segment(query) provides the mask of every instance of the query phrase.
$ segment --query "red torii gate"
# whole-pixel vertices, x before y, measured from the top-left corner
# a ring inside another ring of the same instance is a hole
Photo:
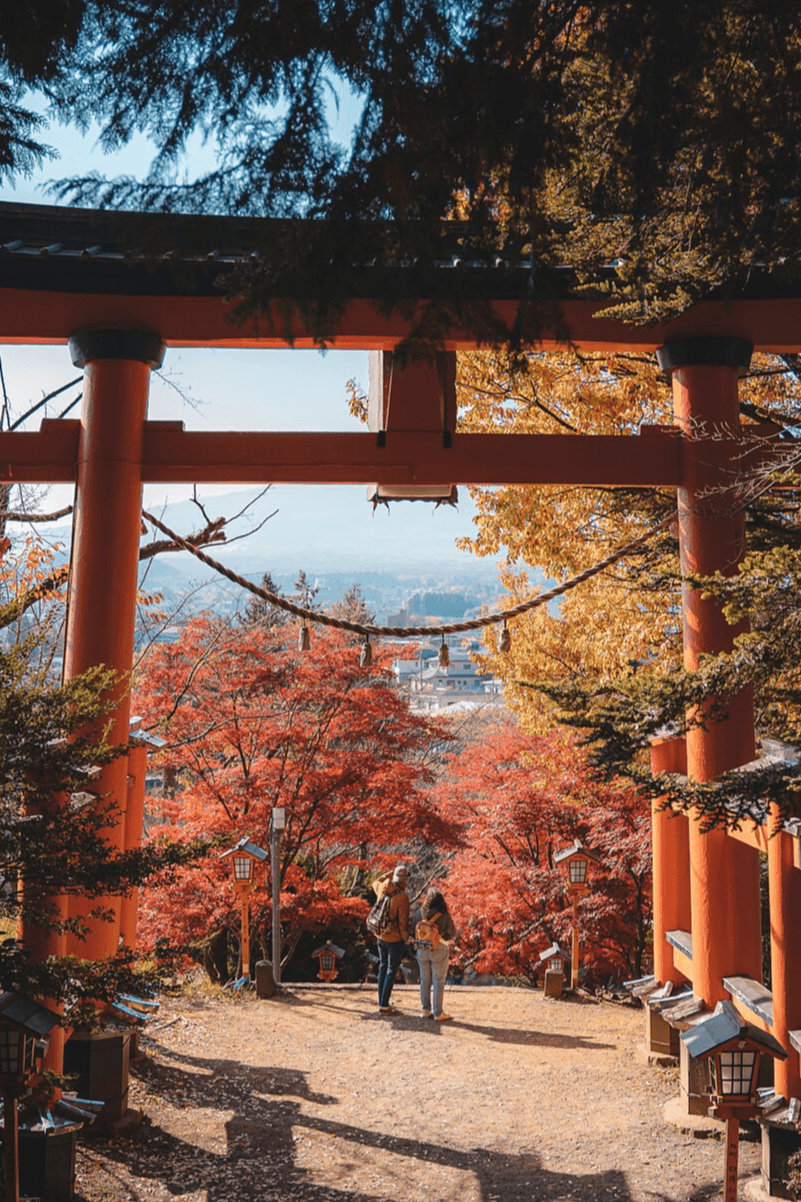
[[[644,428],[638,436],[459,435],[447,424],[453,411],[441,362],[394,372],[380,421],[384,433],[191,433],[179,423],[147,421],[148,378],[168,347],[311,347],[316,343],[297,315],[287,330],[283,309],[234,327],[212,277],[243,254],[243,222],[107,213],[0,204],[0,342],[33,344],[69,343],[73,363],[86,369],[82,419],[43,421],[39,433],[0,433],[0,481],[75,482],[76,502],[65,660],[68,677],[101,662],[127,675],[132,665],[142,483],[148,482],[291,482],[431,485],[447,483],[675,486],[683,573],[734,572],[744,550],[744,518],[713,508],[708,492],[736,468],[739,424],[738,379],[754,350],[776,353],[801,351],[801,299],[762,292],[726,303],[707,300],[670,323],[633,329],[594,315],[599,304],[563,297],[560,314],[577,348],[587,351],[656,351],[673,387],[675,426]],[[791,1054],[777,1070],[777,1089],[788,1099],[801,1093],[801,958],[788,955],[793,921],[801,919],[801,872],[797,867],[797,841],[788,830],[766,843],[764,830],[702,833],[697,822],[656,811],[654,817],[655,962],[660,982],[687,980],[709,1008],[731,993],[751,1021],[763,1021]],[[724,722],[691,731],[686,740],[686,771],[696,780],[705,781],[755,759],[752,698],[743,693]],[[348,303],[328,345],[391,352],[409,332],[409,320],[381,313],[367,294]],[[714,602],[685,586],[683,600],[685,663],[693,669],[703,653],[730,649],[733,635]],[[767,847],[770,861],[773,968],[772,1014],[749,1010],[749,994],[731,983],[761,980],[758,850]],[[132,817],[144,786],[140,749],[106,768],[97,786],[125,811],[130,777]],[[81,954],[100,957],[133,935],[130,904],[118,924],[95,924]],[[476,268],[496,312],[511,325],[518,307],[506,274]],[[65,950],[65,939],[29,929],[25,940],[40,957]],[[684,744],[655,748],[655,771],[683,767]],[[476,346],[469,330],[452,329],[440,347],[443,356]],[[132,239],[144,229],[161,239],[163,254],[129,252]],[[128,739],[129,700],[121,689],[111,738]],[[109,832],[118,846],[137,842],[141,817]],[[538,345],[547,351],[564,345],[546,319]],[[691,435],[703,424],[728,433],[711,444]],[[174,251],[186,241],[191,232],[192,250]]]

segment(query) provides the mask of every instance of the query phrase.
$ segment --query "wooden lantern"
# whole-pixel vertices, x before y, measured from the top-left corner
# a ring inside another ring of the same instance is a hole
[[[255,885],[254,874],[254,866],[265,861],[269,854],[250,841],[248,837],[244,837],[233,847],[221,854],[220,859],[231,858],[231,864],[234,889],[239,892],[250,892]]]
[[[565,874],[569,894],[573,895],[582,896],[588,891],[587,878],[590,863],[600,864],[600,858],[595,852],[584,846],[577,838],[572,845],[554,854],[554,862]]]
[[[757,1111],[756,1090],[761,1056],[766,1054],[778,1059],[786,1059],[788,1054],[773,1036],[746,1022],[730,1001],[720,1001],[711,1016],[680,1035],[693,1059],[704,1059],[710,1061],[711,1077],[710,1097],[712,1104],[709,1115],[727,1122],[726,1157],[724,1187],[724,1202],[736,1202],[739,1128],[740,1120],[756,1117]]]
[[[553,944],[539,955],[539,964],[547,971],[554,971],[563,976],[565,968],[570,959],[570,954],[554,942]]]
[[[574,989],[578,984],[579,953],[578,902],[588,891],[587,876],[590,863],[600,864],[600,858],[596,853],[583,845],[577,838],[572,845],[554,854],[554,864],[564,872],[567,882],[567,890],[572,902],[573,916],[573,924],[571,946],[571,985]]]
[[[237,984],[242,984],[250,981],[249,967],[250,963],[248,895],[255,886],[254,873],[254,866],[266,860],[268,853],[250,841],[247,837],[243,837],[234,847],[221,854],[220,859],[231,858],[234,891],[241,897],[241,976]]]
[[[3,1101],[3,1128],[5,1195],[6,1202],[18,1202],[19,1195],[18,1128],[18,1098],[23,1095],[46,1050],[51,1030],[58,1024],[58,1015],[25,996],[14,992],[4,992],[0,998],[0,1091]]]
[[[312,953],[312,957],[318,959],[318,978],[328,982],[333,981],[338,974],[338,961],[344,957],[345,951],[328,940],[324,945]]]

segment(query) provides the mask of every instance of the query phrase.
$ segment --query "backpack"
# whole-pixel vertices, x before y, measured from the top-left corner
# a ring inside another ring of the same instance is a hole
[[[366,924],[368,931],[379,938],[387,931],[394,921],[390,915],[390,907],[392,898],[398,894],[384,893],[382,897],[378,899],[369,912],[366,919]]]
[[[418,944],[424,947],[430,947],[433,951],[438,948],[442,940],[441,933],[436,923],[435,919],[441,916],[438,912],[426,920],[422,920],[417,923],[415,931],[415,937]]]

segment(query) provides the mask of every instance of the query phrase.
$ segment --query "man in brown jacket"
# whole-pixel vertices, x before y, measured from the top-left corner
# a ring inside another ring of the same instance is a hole
[[[410,901],[405,889],[408,882],[408,870],[405,864],[398,864],[392,872],[386,871],[372,884],[378,900],[386,894],[391,897],[389,922],[377,940],[379,960],[378,980],[379,1014],[388,1015],[401,1013],[389,1003],[395,978],[403,956],[409,936]]]

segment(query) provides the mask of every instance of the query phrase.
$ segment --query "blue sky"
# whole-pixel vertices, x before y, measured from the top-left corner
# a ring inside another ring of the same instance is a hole
[[[347,351],[242,351],[169,349],[162,372],[153,377],[149,415],[154,420],[181,419],[188,429],[285,430],[352,430],[361,428],[348,412],[344,387],[351,376],[367,386],[367,353]],[[428,505],[394,505],[391,515],[381,511],[373,518],[362,487],[316,487],[319,504],[328,511],[335,510],[364,555],[372,545],[385,551],[388,536],[411,556],[422,541],[452,546],[455,538],[471,532],[473,508],[465,489],[460,490],[460,509],[440,509],[433,515]],[[43,139],[61,155],[13,187],[0,187],[0,200],[45,204],[52,203],[45,190],[47,180],[96,170],[105,175],[146,174],[152,149],[142,137],[112,156],[104,156],[98,147],[96,127],[83,134],[72,128],[55,126]],[[17,411],[76,376],[65,347],[0,347],[7,390]],[[147,486],[144,506],[151,507],[187,497],[188,486]],[[276,536],[302,543],[301,531],[282,528],[280,513],[281,493],[291,486],[278,486],[272,491],[270,509],[279,506],[279,516],[270,525]],[[344,137],[359,113],[353,97],[342,96],[337,118]],[[192,166],[201,170],[211,151],[198,143],[193,149]],[[67,488],[52,489],[51,502],[61,505],[70,497]],[[204,494],[233,491],[230,485],[202,489]],[[47,414],[55,417],[65,402],[60,398]],[[325,565],[308,565],[313,572],[323,570]]]

